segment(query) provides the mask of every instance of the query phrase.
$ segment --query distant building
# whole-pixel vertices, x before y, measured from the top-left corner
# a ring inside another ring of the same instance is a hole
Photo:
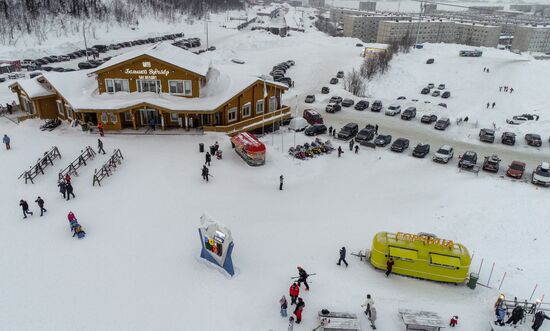
[[[325,7],[325,0],[308,0],[308,5],[311,7],[317,8],[321,8]]]
[[[497,47],[502,30],[501,26],[489,25],[477,23],[460,23],[456,22],[455,25],[456,29],[455,36],[455,42],[457,43],[474,46]]]
[[[524,51],[543,52],[550,52],[550,26],[520,26],[516,27],[512,44],[512,49],[524,52]]]
[[[379,24],[383,21],[394,19],[398,19],[407,20],[412,18],[409,16],[398,16],[375,14],[364,12],[364,16],[350,15],[343,15],[343,35],[347,37],[352,37],[357,38],[365,42],[376,42],[378,37]]]
[[[504,6],[485,6],[478,5],[474,6],[468,6],[468,11],[478,11],[487,13],[488,12],[492,12],[504,10]]]
[[[442,42],[447,43],[451,43],[455,41],[455,34],[456,28],[454,22],[441,20],[434,21],[428,20],[421,21],[408,19],[410,20],[402,20],[384,21],[380,22],[377,38],[377,43],[390,43],[401,40],[407,36],[415,42],[418,35],[418,43],[428,42],[433,43],[437,43]]]
[[[374,1],[361,1],[359,4],[359,10],[366,11],[375,12],[376,10],[376,2]]]
[[[424,3],[424,14],[431,14],[437,11],[437,4],[433,3]]]

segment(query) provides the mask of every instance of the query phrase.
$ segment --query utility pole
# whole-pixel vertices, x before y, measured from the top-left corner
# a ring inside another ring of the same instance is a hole
[[[85,31],[85,22],[83,22],[83,35],[85,47],[86,52],[85,50],[85,52],[87,61],[89,61],[88,52],[87,41]]]

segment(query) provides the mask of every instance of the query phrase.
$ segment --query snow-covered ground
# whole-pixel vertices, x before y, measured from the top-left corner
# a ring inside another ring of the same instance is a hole
[[[302,295],[306,303],[303,323],[294,330],[310,330],[317,325],[316,313],[321,309],[358,313],[364,330],[370,329],[360,306],[371,292],[379,312],[378,330],[404,330],[396,314],[399,308],[420,308],[436,311],[445,318],[460,315],[459,330],[485,331],[493,319],[492,305],[505,272],[502,290],[510,297],[529,298],[536,283],[535,299],[548,292],[550,258],[544,253],[548,243],[548,190],[484,174],[458,173],[456,165],[440,165],[381,149],[360,151],[358,156],[347,151],[340,159],[334,153],[303,162],[290,158],[285,151],[294,143],[311,141],[302,134],[285,133],[262,138],[268,148],[266,166],[251,169],[231,150],[228,138],[221,135],[144,136],[108,135],[103,140],[108,152],[120,147],[125,158],[120,168],[99,187],[92,187],[92,172],[108,159],[101,154],[74,178],[76,200],[64,201],[56,188],[57,170],[67,165],[87,145],[95,146],[97,137],[63,125],[52,132],[39,132],[40,120],[29,120],[17,125],[0,116],[0,135],[7,134],[12,138],[12,151],[0,150],[1,175],[0,198],[5,216],[0,223],[0,308],[3,330],[30,330],[286,330],[286,321],[278,316],[278,300],[287,290],[299,264],[311,273],[311,291]],[[480,127],[452,125],[448,131],[438,132],[415,121],[407,122],[368,111],[360,112],[347,108],[334,115],[322,113],[328,123],[338,128],[349,121],[380,124],[380,131],[411,138],[411,145],[423,141],[507,152],[508,158],[523,157],[531,167],[548,156],[548,96],[545,85],[550,69],[550,64],[492,49],[484,49],[483,58],[465,59],[456,55],[462,47],[454,45],[426,45],[424,49],[394,58],[389,74],[371,82],[366,99],[382,99],[387,106],[402,94],[408,98],[402,105],[415,104],[421,113],[448,114],[452,119],[468,115]],[[237,57],[266,75],[273,65],[292,58],[297,64],[287,72],[297,83],[284,98],[300,115],[305,94],[317,93],[318,102],[306,106],[322,110],[331,95],[350,96],[340,88],[327,83],[339,70],[349,71],[361,63],[355,39],[331,38],[311,29],[282,39],[262,31],[227,30],[212,22],[210,34],[217,51],[201,54],[222,65]],[[340,246],[353,253],[370,247],[374,234],[380,231],[429,232],[462,243],[474,254],[472,270],[476,272],[484,259],[480,282],[487,284],[491,265],[495,263],[489,289],[447,285],[395,276],[390,277],[349,255],[349,268],[336,266]],[[197,260],[201,248],[197,234],[199,218],[205,211],[231,228],[235,240],[234,261],[239,273],[231,280]],[[520,136],[516,147],[508,148],[498,144],[480,146],[476,139],[479,128],[494,122],[504,131],[506,117],[536,110],[542,117],[538,122],[513,128],[519,133],[535,129],[545,141],[541,150],[525,147]],[[54,144],[64,157],[28,186],[16,177]],[[198,151],[198,143],[212,144],[219,140],[225,159],[213,161],[211,183],[203,183],[198,173],[205,159]],[[446,110],[432,105],[441,99],[421,96],[418,91],[428,83],[445,83],[453,94]],[[72,210],[88,234],[84,240],[72,239],[66,216]],[[24,221],[17,201],[27,199],[35,215]],[[34,201],[39,194],[46,201],[47,215],[39,218]],[[517,90],[511,95],[498,92],[498,86],[508,84]],[[285,190],[278,191],[279,175],[285,175]],[[486,101],[496,101],[495,110],[485,110]],[[329,95],[318,94],[322,86],[332,87]],[[425,65],[428,56],[437,59],[434,65]]]

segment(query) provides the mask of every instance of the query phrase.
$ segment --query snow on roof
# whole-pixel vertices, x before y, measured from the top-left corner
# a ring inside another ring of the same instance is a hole
[[[260,80],[259,76],[246,72],[246,66],[234,64],[230,64],[210,69],[207,75],[207,83],[201,89],[199,98],[187,98],[166,93],[142,92],[128,92],[106,93],[99,94],[97,82],[95,77],[87,75],[94,70],[85,70],[70,72],[49,72],[43,75],[51,84],[71,105],[76,110],[116,110],[135,106],[139,104],[146,103],[174,111],[212,111],[222,106],[249,86]],[[287,89],[285,85],[269,81],[269,85],[276,85]]]
[[[184,69],[198,74],[205,77],[210,67],[210,61],[205,58],[188,51],[172,45],[167,42],[160,42],[147,47],[142,48],[119,55],[111,59],[93,70],[92,73],[121,63],[122,63],[142,55],[147,55],[160,60],[174,65]]]
[[[17,81],[17,83],[25,92],[30,98],[33,98],[52,95],[56,94],[50,91],[40,83],[36,80],[41,76],[30,79],[24,79]]]

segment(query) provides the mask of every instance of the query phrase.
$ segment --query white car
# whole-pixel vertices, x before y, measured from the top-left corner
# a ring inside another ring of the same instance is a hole
[[[550,186],[550,164],[547,162],[543,162],[533,171],[532,176],[532,183],[535,184],[546,186]]]
[[[452,159],[454,155],[454,148],[448,145],[442,145],[436,152],[433,157],[433,162],[447,163]]]
[[[401,106],[399,105],[390,105],[387,109],[385,113],[385,115],[392,116],[394,116],[401,113]]]

